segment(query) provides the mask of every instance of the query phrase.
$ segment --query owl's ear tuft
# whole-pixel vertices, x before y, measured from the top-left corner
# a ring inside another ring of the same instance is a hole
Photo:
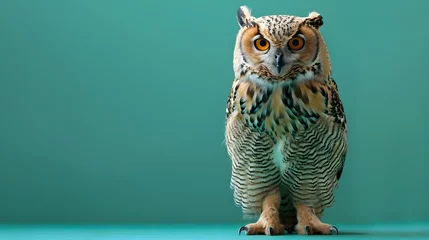
[[[318,13],[314,11],[310,13],[306,19],[306,24],[307,24],[315,28],[315,29],[319,29],[323,24],[323,16]]]
[[[236,15],[238,23],[242,28],[245,27],[254,26],[255,24],[254,20],[255,20],[253,16],[252,18],[251,11],[248,7],[243,5],[242,7],[241,5],[237,11],[237,15]]]

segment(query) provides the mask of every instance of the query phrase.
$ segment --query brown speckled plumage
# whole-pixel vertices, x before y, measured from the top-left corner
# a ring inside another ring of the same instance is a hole
[[[282,234],[284,227],[294,227],[299,234],[328,234],[332,232],[333,226],[323,223],[319,219],[325,209],[334,203],[334,191],[341,176],[347,151],[347,126],[345,114],[336,83],[332,76],[328,50],[318,29],[324,24],[321,15],[315,12],[310,13],[308,17],[301,17],[285,15],[265,16],[258,18],[253,17],[247,7],[241,7],[236,14],[240,27],[234,52],[234,64],[235,76],[227,102],[226,111],[226,146],[232,161],[231,187],[234,191],[234,201],[242,208],[244,216],[260,216],[258,221],[243,227],[248,234]],[[268,44],[269,48],[260,49],[254,44],[257,38],[263,38]],[[298,44],[301,38],[304,43],[302,47]],[[289,42],[296,38],[300,38],[294,43]]]

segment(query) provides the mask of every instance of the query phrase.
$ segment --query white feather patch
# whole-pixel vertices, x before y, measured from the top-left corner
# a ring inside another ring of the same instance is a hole
[[[279,141],[276,145],[274,151],[274,162],[279,170],[282,172],[284,171],[286,166],[284,162],[283,161],[283,157],[284,159],[282,152],[284,145],[284,141]]]

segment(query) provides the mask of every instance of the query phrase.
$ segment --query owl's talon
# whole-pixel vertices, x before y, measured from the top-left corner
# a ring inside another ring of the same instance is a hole
[[[273,235],[273,229],[271,226],[267,228],[267,234],[265,235]]]
[[[309,226],[307,226],[309,225],[305,226],[305,231],[307,235],[310,235],[311,234],[311,230]]]
[[[246,226],[242,226],[239,230],[239,235],[241,235],[241,232],[244,231],[247,233],[248,229]]]
[[[331,234],[335,232],[336,235],[338,235],[338,231],[337,227],[333,226],[330,227],[331,233]]]

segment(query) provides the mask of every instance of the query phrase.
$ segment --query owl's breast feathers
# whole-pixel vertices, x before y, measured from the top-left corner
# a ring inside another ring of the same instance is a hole
[[[300,131],[308,129],[310,126],[320,120],[336,123],[341,125],[344,131],[346,131],[346,120],[342,103],[339,97],[337,86],[334,80],[331,77],[326,85],[319,82],[313,81],[287,85],[276,87],[271,89],[260,86],[253,82],[247,81],[241,82],[237,80],[233,83],[227,102],[226,116],[228,120],[232,116],[242,119],[249,127],[255,131],[268,133],[270,136],[277,139],[294,137]]]

